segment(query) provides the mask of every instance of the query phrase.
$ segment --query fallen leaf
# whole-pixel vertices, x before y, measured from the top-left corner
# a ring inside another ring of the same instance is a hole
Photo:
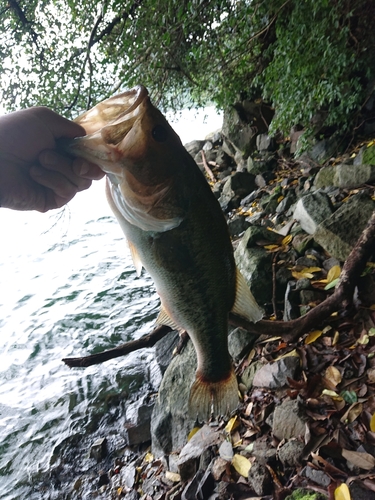
[[[339,280],[339,278],[337,278],[327,284],[324,288],[325,291],[329,290],[329,289],[333,288],[338,284]]]
[[[355,391],[342,391],[340,394],[340,395],[346,402],[351,404],[357,402],[357,395]]]
[[[147,463],[151,463],[154,459],[154,455],[153,457],[152,453],[148,452],[148,454],[147,452],[144,458],[144,461]]]
[[[281,243],[283,245],[287,245],[292,241],[293,237],[292,235],[288,235],[284,237]]]
[[[187,440],[188,442],[200,429],[200,427],[194,427],[190,432],[188,435]]]
[[[328,283],[330,283],[335,280],[339,278],[341,273],[341,269],[339,265],[335,265],[328,271],[327,278]]]
[[[370,430],[373,432],[375,432],[375,413],[374,413],[371,418],[370,423]]]
[[[355,421],[362,412],[363,410],[363,405],[360,403],[353,403],[341,418],[341,422],[345,423],[349,423],[349,424]]]
[[[340,401],[344,398],[338,394],[334,391],[326,389],[325,388],[322,392],[322,395],[325,395],[337,400]]]
[[[350,492],[348,486],[344,483],[342,483],[339,487],[335,489],[334,494],[334,499],[337,500],[351,500],[351,497]]]
[[[356,466],[365,470],[371,470],[375,465],[375,458],[368,453],[364,452],[357,452],[349,450],[342,449],[342,455],[346,460],[350,462]]]
[[[241,475],[246,478],[248,477],[248,473],[251,467],[251,464],[249,460],[245,457],[241,455],[237,454],[235,454],[232,460],[232,464],[236,471]]]
[[[341,382],[342,378],[341,372],[334,366],[329,366],[326,370],[325,374],[325,378],[327,378],[332,385],[336,386]]]
[[[240,424],[240,422],[237,417],[238,416],[233,416],[228,422],[225,428],[225,431],[229,434],[235,430]]]
[[[177,483],[181,481],[181,478],[180,474],[171,472],[167,470],[165,474],[166,479],[167,479],[170,481],[175,482]]]
[[[279,249],[281,247],[278,245],[274,245],[275,244],[271,245],[265,245],[264,248],[269,251],[271,251],[271,252]]]
[[[321,330],[315,330],[311,332],[310,332],[306,338],[305,340],[305,344],[310,344],[316,341],[323,333],[323,331]]]

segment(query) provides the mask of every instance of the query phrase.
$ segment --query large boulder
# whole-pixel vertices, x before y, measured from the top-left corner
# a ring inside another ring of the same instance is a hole
[[[298,201],[294,211],[293,218],[298,221],[305,232],[309,234],[314,234],[319,224],[332,215],[333,211],[333,207],[329,198],[325,193],[318,191],[304,196]]]
[[[357,187],[367,183],[373,182],[375,179],[375,165],[371,165],[363,164],[359,165],[341,164],[333,166],[323,167],[318,173],[314,182],[315,187],[320,188],[332,186],[342,188],[347,188],[349,189]]]

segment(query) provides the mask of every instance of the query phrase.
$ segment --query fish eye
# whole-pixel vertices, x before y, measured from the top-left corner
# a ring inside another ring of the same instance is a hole
[[[164,142],[166,141],[168,137],[168,133],[166,129],[161,125],[156,125],[152,130],[152,137],[158,142]]]

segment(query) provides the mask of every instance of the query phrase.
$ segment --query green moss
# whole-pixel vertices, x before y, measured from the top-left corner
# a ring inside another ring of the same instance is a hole
[[[375,145],[373,145],[373,146],[366,148],[363,153],[363,158],[362,163],[365,164],[371,165],[375,165]]]
[[[326,496],[309,490],[301,489],[297,489],[290,495],[285,498],[285,500],[327,500]]]

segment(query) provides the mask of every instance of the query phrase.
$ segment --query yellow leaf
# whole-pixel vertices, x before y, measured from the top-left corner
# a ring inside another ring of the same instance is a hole
[[[152,462],[154,460],[154,456],[149,452],[145,454],[144,460],[147,464],[148,463]]]
[[[370,430],[373,432],[375,432],[375,412],[372,416],[372,417],[370,421]]]
[[[277,202],[280,203],[284,198],[284,196],[282,195],[278,197]]]
[[[328,271],[327,278],[327,282],[330,283],[334,280],[340,277],[341,270],[340,266],[336,265],[335,265]]]
[[[304,273],[302,272],[292,271],[292,274],[294,278],[298,280],[304,278],[308,278],[310,279],[314,277],[313,274],[304,272]]]
[[[323,331],[321,330],[316,330],[314,331],[309,333],[305,340],[305,344],[310,344],[316,341],[323,333]]]
[[[341,382],[342,378],[341,372],[334,366],[329,366],[326,370],[325,374],[325,378],[329,380],[329,382],[335,386],[336,386]]]
[[[194,427],[190,432],[187,439],[189,441],[200,429],[200,427]]]
[[[269,251],[275,250],[281,247],[279,245],[271,244],[272,245],[267,245],[263,247],[267,250],[271,250]]]
[[[225,430],[227,433],[231,433],[232,432],[238,427],[240,423],[237,417],[238,416],[233,416],[228,422],[225,428]]]
[[[248,473],[251,467],[251,464],[249,460],[245,457],[241,455],[237,454],[235,454],[232,459],[232,464],[236,471],[241,475],[246,478],[248,477]]]
[[[167,479],[172,482],[176,482],[177,483],[181,481],[181,477],[178,473],[174,473],[172,472],[167,470],[165,474],[166,479]]]
[[[306,272],[311,273],[318,272],[322,270],[320,267],[307,267],[309,268],[305,268],[300,272]]]
[[[281,243],[283,245],[287,245],[292,241],[293,237],[292,235],[288,235],[284,237]]]
[[[335,489],[334,494],[334,499],[337,500],[351,500],[351,497],[350,492],[348,486],[344,483],[342,483],[339,487]]]
[[[341,401],[343,398],[340,396],[334,391],[326,389],[325,388],[322,392],[322,395],[326,395],[338,401]]]
[[[275,361],[288,357],[300,357],[296,349],[293,350],[282,355],[276,358],[275,357]]]
[[[349,423],[349,424],[355,421],[362,412],[363,410],[363,406],[361,403],[355,402],[357,403],[353,403],[341,418],[341,422],[345,423]]]

